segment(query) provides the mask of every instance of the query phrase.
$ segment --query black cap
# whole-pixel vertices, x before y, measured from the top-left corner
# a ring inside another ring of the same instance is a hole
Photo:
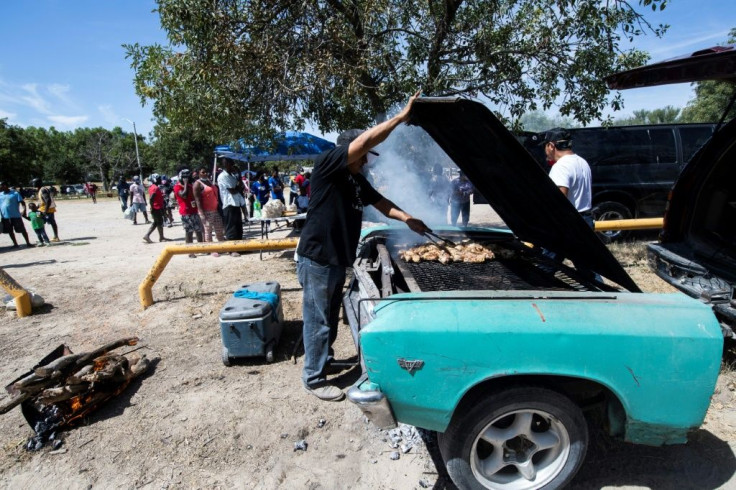
[[[357,129],[349,129],[339,134],[336,142],[337,146],[347,146],[360,135],[365,132],[365,130]],[[378,157],[379,153],[373,150],[369,150],[369,154],[370,153]]]
[[[536,140],[538,145],[542,145],[548,142],[554,142],[556,147],[559,149],[570,149],[572,145],[572,137],[570,132],[563,128],[553,128],[532,137]]]

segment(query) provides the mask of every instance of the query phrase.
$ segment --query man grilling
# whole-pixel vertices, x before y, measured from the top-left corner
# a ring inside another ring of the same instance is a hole
[[[361,228],[363,206],[372,205],[387,217],[402,221],[418,234],[431,231],[421,220],[414,218],[377,192],[360,172],[368,160],[368,154],[379,155],[370,149],[384,141],[397,126],[408,119],[412,105],[418,96],[417,92],[398,115],[365,131],[353,129],[339,135],[336,148],[323,153],[317,158],[311,178],[311,195],[308,212],[297,250],[299,260],[297,272],[299,281],[303,288],[303,336],[305,355],[302,379],[305,389],[322,400],[337,401],[344,397],[342,390],[326,382],[327,368],[333,359],[332,345],[336,339],[340,305],[346,270],[354,261]]]

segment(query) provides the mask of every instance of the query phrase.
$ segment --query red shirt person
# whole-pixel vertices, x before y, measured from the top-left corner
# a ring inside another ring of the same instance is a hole
[[[154,229],[158,231],[160,242],[168,241],[163,234],[163,227],[165,211],[165,208],[163,192],[160,186],[161,182],[161,177],[157,174],[153,174],[148,178],[151,184],[148,189],[152,220],[152,224],[147,232],[143,237],[143,241],[147,243],[152,243],[150,236]]]
[[[193,188],[193,181],[191,173],[188,169],[182,169],[179,174],[179,179],[177,183],[174,187],[174,191],[179,207],[179,212],[185,232],[185,240],[187,244],[193,243],[193,235],[196,234],[198,243],[203,241],[203,226],[199,216]],[[196,255],[192,253],[188,256],[196,259]]]

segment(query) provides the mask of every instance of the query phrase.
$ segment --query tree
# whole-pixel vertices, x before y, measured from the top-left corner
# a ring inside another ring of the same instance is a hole
[[[539,111],[533,111],[524,115],[520,119],[520,125],[524,131],[539,132],[547,130],[555,127],[572,128],[580,127],[579,123],[571,118],[567,117],[562,117],[558,115],[554,116],[549,116],[543,112]]]
[[[648,56],[637,50],[621,51],[621,38],[633,39],[647,29],[660,36],[667,26],[652,27],[632,4],[624,0],[351,0],[249,2],[245,0],[157,0],[162,26],[167,31],[170,46],[129,44],[124,47],[135,73],[135,86],[143,104],[151,100],[155,117],[178,129],[189,129],[203,136],[233,140],[244,135],[267,135],[277,129],[302,128],[306,120],[314,121],[322,132],[367,126],[383,117],[395,104],[402,104],[418,86],[426,95],[458,95],[483,96],[513,120],[530,110],[558,105],[561,114],[583,122],[600,117],[609,95],[602,78],[607,74],[641,65]],[[639,7],[664,9],[666,0],[639,0]],[[620,95],[609,101],[615,110],[621,107]]]
[[[672,106],[666,106],[662,108],[651,110],[644,109],[633,111],[633,116],[619,119],[612,121],[612,125],[616,126],[639,125],[668,124],[680,122],[680,109]]]
[[[32,141],[28,138],[23,129],[17,126],[8,125],[6,119],[0,119],[0,181],[6,181],[13,185],[28,186],[32,178],[40,176],[42,172],[41,166],[35,158],[35,148]]]

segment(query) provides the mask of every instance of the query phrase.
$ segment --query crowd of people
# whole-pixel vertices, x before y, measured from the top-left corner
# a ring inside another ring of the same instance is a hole
[[[148,187],[135,175],[129,184],[124,177],[120,177],[117,188],[121,209],[134,224],[138,224],[138,213],[142,214],[145,224],[151,225],[143,237],[144,243],[153,243],[150,236],[157,231],[159,241],[169,241],[164,235],[164,227],[172,227],[174,222],[172,208],[177,207],[187,243],[204,242],[218,241],[243,240],[243,225],[259,214],[260,210],[271,199],[279,200],[285,204],[284,189],[287,185],[290,190],[290,202],[298,213],[307,212],[310,190],[310,173],[300,169],[285,185],[277,167],[273,167],[268,175],[263,171],[257,172],[252,184],[248,178],[249,174],[243,175],[232,159],[220,158],[214,175],[210,175],[210,171],[206,165],[193,170],[181,168],[175,180],[155,172],[148,177]],[[239,256],[238,252],[230,252],[234,256]],[[220,256],[215,251],[212,256]],[[193,259],[196,254],[189,254]]]

